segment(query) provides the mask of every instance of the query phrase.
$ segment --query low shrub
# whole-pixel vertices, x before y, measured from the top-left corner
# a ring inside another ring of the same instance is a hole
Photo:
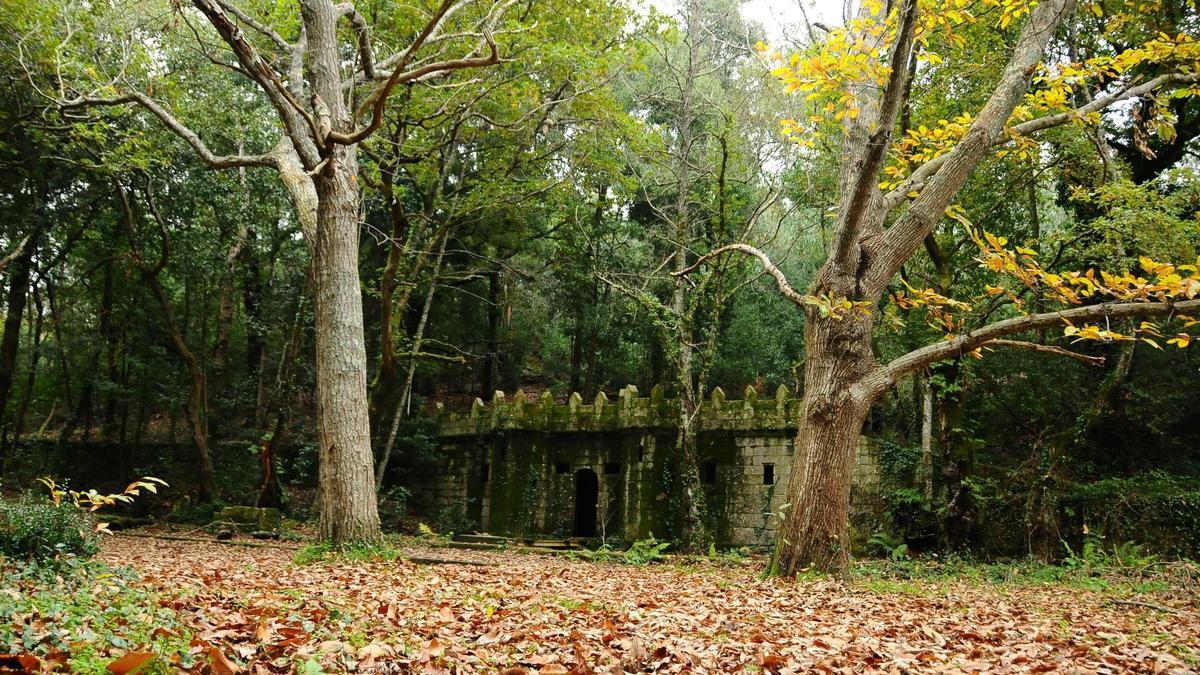
[[[474,502],[474,498],[466,498],[445,506],[436,513],[433,528],[436,532],[451,537],[455,534],[470,532],[478,528],[478,523],[470,514],[470,508]]]
[[[567,554],[574,559],[582,559],[594,562],[610,562],[637,566],[641,566],[665,560],[669,557],[665,552],[671,542],[660,542],[650,534],[649,538],[634,541],[629,548],[622,551],[614,548],[606,542],[595,550],[584,549],[577,551],[571,551]]]
[[[629,549],[624,552],[624,563],[632,565],[644,565],[663,560],[667,558],[665,551],[670,546],[670,542],[660,542],[652,534],[646,539],[640,539],[633,542]]]
[[[345,546],[340,549],[327,542],[319,542],[307,546],[299,550],[293,557],[293,562],[298,565],[309,565],[324,562],[384,562],[396,560],[402,556],[401,552],[386,542],[374,543],[359,543]]]
[[[64,556],[49,564],[43,561],[12,561],[0,566],[0,612],[0,654],[27,654],[42,660],[43,672],[58,671],[101,675],[110,672],[107,667],[127,652],[146,652],[155,654],[154,661],[136,672],[143,673],[173,673],[189,671],[197,665],[191,650],[192,636],[176,612],[159,593],[138,582],[137,574],[127,567],[107,565],[103,562]]]
[[[1078,550],[1085,545],[1084,524],[1094,533],[1111,542],[1135,541],[1153,552],[1176,558],[1200,558],[1200,484],[1194,476],[1183,476],[1154,471],[1127,478],[1111,478],[1077,486],[1063,497],[1062,501],[1072,534],[1070,545]]]
[[[212,522],[216,513],[230,505],[223,500],[216,500],[208,503],[186,501],[175,505],[167,517],[170,522],[195,525],[204,525]]]
[[[83,510],[69,503],[58,504],[28,497],[13,501],[0,501],[0,553],[8,558],[44,560],[63,554],[69,554],[83,558],[92,557],[99,549],[99,538],[92,518]]]
[[[386,531],[403,531],[409,528],[409,500],[411,493],[406,487],[396,485],[389,488],[380,495],[378,507],[381,525]]]

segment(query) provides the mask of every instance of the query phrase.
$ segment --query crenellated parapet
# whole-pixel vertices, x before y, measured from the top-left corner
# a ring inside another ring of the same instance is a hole
[[[585,404],[579,393],[572,393],[566,404],[558,404],[548,391],[534,401],[519,389],[510,399],[501,391],[496,391],[489,403],[477,397],[467,412],[447,412],[440,403],[434,405],[431,412],[439,419],[438,436],[443,438],[486,435],[505,430],[547,432],[601,432],[656,429],[673,430],[679,427],[680,408],[678,399],[667,398],[660,384],[653,387],[648,396],[640,396],[636,386],[630,385],[620,391],[614,402],[601,391],[592,402]],[[728,399],[720,387],[714,388],[708,398],[701,402],[697,417],[699,431],[750,431],[788,433],[796,431],[802,400],[793,396],[785,386],[779,386],[773,398],[761,398],[754,386],[747,386],[741,399]]]

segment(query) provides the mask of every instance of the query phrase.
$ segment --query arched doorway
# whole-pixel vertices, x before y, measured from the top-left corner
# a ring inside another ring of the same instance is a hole
[[[575,473],[575,521],[573,535],[581,537],[596,537],[597,525],[597,507],[599,495],[598,477],[595,471],[588,469],[581,469]]]

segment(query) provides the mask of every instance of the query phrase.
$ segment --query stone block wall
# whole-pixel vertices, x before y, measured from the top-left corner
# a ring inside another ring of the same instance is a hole
[[[651,535],[670,540],[677,492],[674,450],[679,402],[666,398],[657,386],[644,398],[631,386],[622,390],[614,403],[602,392],[588,405],[575,393],[565,405],[556,404],[548,394],[532,402],[519,390],[510,400],[499,391],[488,404],[477,398],[468,412],[452,413],[437,405],[439,456],[435,469],[411,485],[415,505],[430,514],[442,509],[464,508],[482,530],[501,535],[529,537],[602,537],[631,540]],[[713,529],[720,544],[766,546],[773,541],[784,505],[801,402],[782,387],[768,400],[748,386],[741,400],[727,400],[720,387],[701,406],[698,419],[701,477]],[[878,513],[879,469],[873,444],[864,439],[855,463],[853,509],[862,514]]]

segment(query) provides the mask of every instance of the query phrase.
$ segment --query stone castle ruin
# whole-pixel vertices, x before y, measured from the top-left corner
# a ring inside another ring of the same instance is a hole
[[[436,404],[438,455],[434,466],[411,485],[413,503],[426,513],[460,509],[463,521],[487,533],[511,537],[600,538],[630,541],[652,535],[666,540],[677,537],[679,478],[674,456],[679,410],[678,401],[666,398],[660,385],[643,398],[633,385],[621,390],[615,403],[602,393],[585,405],[577,392],[564,405],[556,403],[549,393],[530,401],[521,390],[510,399],[498,390],[490,404],[476,398],[469,412],[451,413]],[[761,399],[754,387],[747,387],[741,400],[728,400],[719,387],[701,404],[698,416],[700,471],[712,531],[722,546],[766,546],[773,542],[786,494],[801,401],[781,386],[773,398]],[[856,459],[852,510],[861,518],[879,509],[879,470],[874,444],[864,438]]]

